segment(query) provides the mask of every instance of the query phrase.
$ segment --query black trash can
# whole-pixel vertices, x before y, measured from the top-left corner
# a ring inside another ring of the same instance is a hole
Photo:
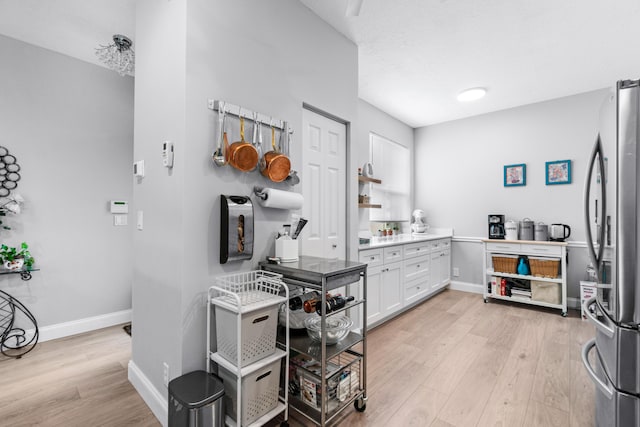
[[[168,389],[169,395],[168,427],[224,427],[223,401],[224,389],[222,381],[215,376],[204,371],[195,371],[183,375],[170,381]]]

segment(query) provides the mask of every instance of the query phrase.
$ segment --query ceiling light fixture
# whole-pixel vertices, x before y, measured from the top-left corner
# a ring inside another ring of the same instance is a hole
[[[467,89],[461,92],[457,96],[457,100],[461,102],[467,102],[474,101],[480,99],[486,95],[487,90],[482,87],[473,88]]]
[[[114,43],[106,46],[101,44],[96,50],[96,56],[109,68],[117,72],[122,76],[129,75],[134,77],[135,65],[135,54],[132,48],[132,42],[128,37],[117,34],[112,36]]]

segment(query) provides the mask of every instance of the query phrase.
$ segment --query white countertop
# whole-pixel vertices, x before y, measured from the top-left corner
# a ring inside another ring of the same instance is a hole
[[[383,247],[403,244],[416,242],[433,240],[447,238],[451,238],[452,234],[439,234],[425,233],[423,234],[403,234],[379,237],[375,236],[371,238],[370,243],[359,245],[358,249],[362,250]]]

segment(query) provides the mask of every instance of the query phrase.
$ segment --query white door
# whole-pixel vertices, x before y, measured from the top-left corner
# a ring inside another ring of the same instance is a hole
[[[303,129],[302,140],[303,148],[302,193],[304,197],[303,216],[309,221],[301,237],[301,255],[346,259],[346,125],[305,109],[303,109]]]

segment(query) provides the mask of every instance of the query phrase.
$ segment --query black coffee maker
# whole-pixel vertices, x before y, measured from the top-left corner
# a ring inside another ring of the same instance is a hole
[[[488,216],[488,235],[489,239],[505,239],[505,229],[504,225],[505,219],[505,215],[492,214]]]

